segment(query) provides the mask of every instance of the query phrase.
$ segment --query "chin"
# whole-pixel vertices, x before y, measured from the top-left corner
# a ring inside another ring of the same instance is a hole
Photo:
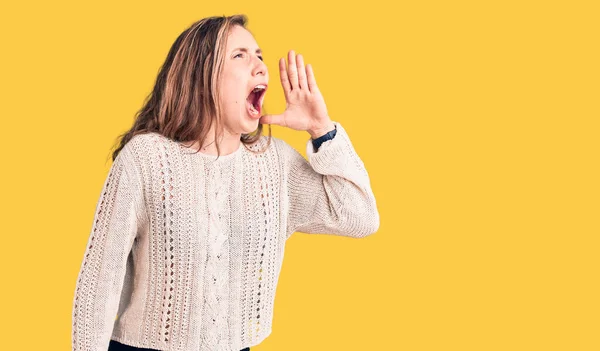
[[[255,132],[259,125],[259,120],[254,120],[250,119],[243,122],[240,127],[242,135],[243,134],[249,134]]]

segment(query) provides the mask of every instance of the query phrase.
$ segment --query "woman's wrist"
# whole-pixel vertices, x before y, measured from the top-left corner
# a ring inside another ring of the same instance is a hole
[[[313,130],[308,130],[307,132],[312,136],[310,137],[314,140],[319,138],[323,136],[329,132],[335,129],[336,129],[335,124],[331,121],[324,127]]]
[[[321,145],[322,144],[327,141],[335,138],[337,130],[337,126],[334,125],[334,128],[330,131],[319,137],[315,139],[312,139],[313,151],[316,152],[318,151]]]

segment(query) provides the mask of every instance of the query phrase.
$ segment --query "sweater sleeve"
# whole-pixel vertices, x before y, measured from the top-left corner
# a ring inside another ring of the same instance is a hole
[[[139,176],[135,168],[131,151],[126,143],[114,161],[105,180],[96,208],[93,223],[79,272],[74,295],[72,317],[72,349],[80,351],[107,351],[118,309],[126,270],[126,263],[138,231],[142,224],[143,192]]]
[[[287,178],[287,184],[289,207],[286,238],[290,237],[295,231],[312,234],[328,234],[359,238],[375,233],[379,227],[379,215],[375,198],[370,185],[370,180],[364,164],[357,154],[346,131],[339,122],[332,122],[336,125],[337,133],[333,139],[325,141],[318,150],[314,152],[311,140],[307,141],[306,150],[308,161],[297,151],[291,147],[287,148],[289,155],[289,162]]]

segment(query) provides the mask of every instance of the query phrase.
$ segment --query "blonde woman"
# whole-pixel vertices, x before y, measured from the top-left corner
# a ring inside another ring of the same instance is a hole
[[[181,351],[246,350],[263,341],[272,331],[273,304],[286,241],[295,232],[328,234],[360,238],[376,232],[379,226],[379,215],[367,172],[342,125],[330,119],[311,66],[292,50],[279,61],[280,78],[288,106],[281,115],[263,114],[262,102],[269,87],[269,74],[258,45],[246,27],[247,18],[243,15],[204,18],[194,23],[176,39],[158,75],[154,89],[139,112],[131,129],[122,135],[97,205],[92,228],[76,284],[73,306],[72,350],[159,350]],[[271,136],[270,123],[309,133],[307,159],[283,140]],[[262,135],[263,124],[269,124],[269,136]]]

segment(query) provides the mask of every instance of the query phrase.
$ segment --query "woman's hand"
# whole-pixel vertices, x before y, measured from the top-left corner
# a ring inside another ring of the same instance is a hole
[[[306,131],[315,139],[336,128],[328,115],[325,103],[316,83],[312,67],[309,63],[305,68],[302,55],[298,54],[297,59],[293,50],[290,50],[288,54],[289,67],[286,69],[285,58],[279,59],[279,67],[280,77],[286,100],[286,110],[281,114],[272,114],[260,116],[260,124],[274,124],[284,126],[295,130]]]

